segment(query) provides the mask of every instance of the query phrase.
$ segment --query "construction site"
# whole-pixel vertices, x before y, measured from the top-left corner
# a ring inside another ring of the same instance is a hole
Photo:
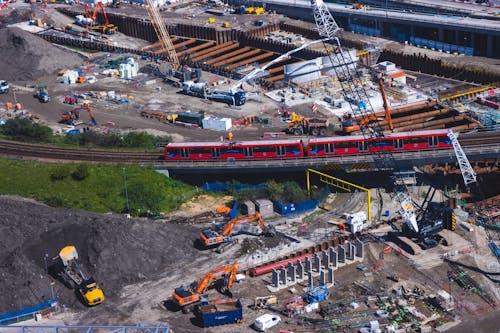
[[[152,151],[112,150],[17,141],[0,130],[0,159],[45,163],[111,165],[122,167],[127,209],[101,214],[44,203],[11,194],[0,186],[0,291],[6,301],[0,304],[0,333],[35,331],[160,333],[183,332],[500,332],[500,190],[500,67],[490,52],[498,46],[478,46],[481,35],[467,45],[458,45],[459,38],[424,27],[403,41],[363,27],[370,19],[370,4],[377,14],[376,1],[326,3],[321,0],[280,2],[200,0],[156,1],[3,1],[0,6],[0,128],[18,119],[48,127],[52,135],[69,138],[90,133],[103,137],[137,132],[164,139]],[[193,187],[196,194],[179,198],[179,210],[167,213],[130,214],[126,167],[140,165]],[[461,3],[455,10],[451,1],[445,1],[439,19],[465,14],[467,5],[476,8],[470,22],[480,17],[487,29],[500,9],[494,2],[477,8],[475,3]],[[451,42],[429,45],[430,36],[444,35]],[[347,21],[343,15],[349,12],[366,14],[368,18]],[[412,16],[417,7],[433,5],[407,2]],[[393,18],[407,12],[393,8]],[[384,19],[389,20],[387,0]]]

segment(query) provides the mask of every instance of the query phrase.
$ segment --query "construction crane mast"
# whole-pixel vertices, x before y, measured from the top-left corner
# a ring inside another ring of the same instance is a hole
[[[172,64],[175,70],[176,70],[180,67],[180,63],[174,47],[164,21],[158,9],[152,2],[152,0],[146,0],[146,8],[150,17],[152,23],[163,49],[167,51],[169,58],[169,60]]]
[[[375,113],[366,91],[363,87],[361,78],[358,73],[354,68],[355,64],[349,52],[343,52],[341,44],[337,35],[340,29],[323,0],[311,0],[311,5],[317,28],[320,38],[325,39],[332,43],[334,47],[332,51],[330,46],[325,41],[323,44],[332,64],[335,73],[340,83],[343,95],[349,102],[353,115],[360,115],[366,118],[375,115]],[[397,170],[397,164],[390,150],[384,148],[384,145],[377,145],[384,136],[383,131],[379,129],[371,127],[361,127],[362,134],[367,139],[376,139],[374,140],[367,140],[367,149],[373,154],[374,162],[379,170]],[[395,187],[391,194],[392,200],[398,204],[398,211],[411,229],[418,233],[419,228],[414,210],[414,205],[406,187],[405,183],[393,174],[392,176]],[[353,101],[357,104],[353,106]]]

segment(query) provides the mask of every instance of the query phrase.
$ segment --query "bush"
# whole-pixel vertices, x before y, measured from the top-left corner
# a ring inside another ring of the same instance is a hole
[[[127,190],[128,194],[130,211],[133,215],[140,215],[146,211],[150,212],[154,215],[158,215],[161,211],[161,204],[164,199],[164,195],[158,190],[156,190],[150,187],[146,187],[143,183],[133,183],[128,186]]]
[[[66,179],[71,173],[70,167],[65,165],[57,168],[50,173],[50,179],[53,181],[60,181]]]
[[[81,181],[87,178],[89,175],[90,174],[88,165],[86,164],[81,164],[77,166],[75,170],[71,175],[74,180]]]
[[[2,126],[0,128],[1,133],[11,138],[23,141],[42,142],[48,142],[52,135],[52,131],[49,127],[34,123],[30,120],[25,118],[23,119],[16,118],[7,120],[5,124]]]

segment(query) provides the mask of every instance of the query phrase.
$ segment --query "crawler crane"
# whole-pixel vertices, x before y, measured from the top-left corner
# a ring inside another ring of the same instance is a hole
[[[341,44],[337,35],[340,29],[328,9],[323,0],[311,0],[311,5],[317,28],[320,37],[324,40],[323,45],[327,51],[332,48],[326,41],[332,42],[334,46],[334,52],[327,52],[336,74],[339,80],[344,98],[349,101],[356,101],[357,105],[349,103],[353,115],[359,115],[367,119],[376,115],[370,102],[368,94],[360,82],[362,82],[358,72],[351,66],[353,60],[349,52],[343,52]],[[414,204],[403,181],[393,174],[394,189],[391,195],[392,200],[399,205],[398,211],[411,229],[418,233],[419,228],[414,210]],[[379,170],[397,170],[397,164],[390,150],[379,144],[379,140],[372,140],[366,145],[373,145],[382,147],[383,148],[372,149],[366,148],[373,152],[374,161]],[[382,131],[378,128],[368,126],[360,128],[365,139],[383,139],[384,135]]]
[[[204,293],[215,284],[222,293],[226,293],[233,286],[238,269],[238,262],[236,261],[232,264],[218,267],[204,275],[201,279],[192,283],[187,287],[182,286],[175,289],[172,295],[172,299],[175,305],[182,308],[182,312],[186,313],[190,312],[194,306],[200,302]]]

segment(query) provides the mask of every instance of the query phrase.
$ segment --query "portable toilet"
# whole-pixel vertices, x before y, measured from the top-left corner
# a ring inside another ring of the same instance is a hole
[[[248,200],[245,200],[240,206],[240,212],[245,215],[255,215],[256,211],[256,209],[255,205],[252,201]]]
[[[256,209],[264,219],[272,216],[274,215],[274,209],[273,204],[270,200],[266,199],[256,199],[254,201]]]

